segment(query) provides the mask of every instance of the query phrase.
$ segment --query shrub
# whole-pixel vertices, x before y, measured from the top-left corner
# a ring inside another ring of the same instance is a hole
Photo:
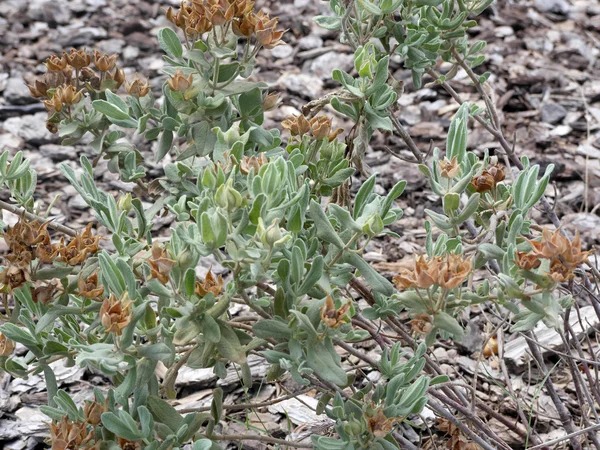
[[[517,157],[503,136],[497,114],[483,87],[490,74],[476,75],[472,70],[482,63],[485,42],[469,42],[467,31],[492,0],[391,0],[329,1],[333,15],[314,18],[322,27],[340,32],[342,41],[354,49],[354,71],[335,70],[332,75],[344,90],[283,121],[287,143],[276,129],[264,129],[264,113],[279,103],[264,83],[249,81],[260,48],[273,48],[286,39],[276,19],[256,10],[248,0],[190,1],[165,13],[178,32],[166,27],[157,34],[166,59],[166,83],[153,89],[137,75],[128,81],[115,56],[76,50],[46,60],[47,74],[30,87],[32,95],[42,99],[48,111],[47,127],[70,146],[91,133],[96,159],[81,158],[81,174],[64,164],[61,171],[109,232],[99,236],[91,224],[83,230],[71,230],[34,214],[36,174],[21,154],[0,156],[0,179],[14,202],[0,206],[22,214],[18,223],[3,232],[10,250],[0,276],[5,305],[0,338],[1,368],[16,376],[44,372],[49,400],[43,412],[49,416],[52,448],[116,448],[171,449],[193,443],[193,450],[217,449],[219,440],[238,439],[215,431],[224,411],[222,390],[215,388],[211,411],[180,415],[168,402],[176,396],[175,383],[181,367],[212,368],[217,376],[225,377],[227,364],[237,364],[244,389],[254,385],[247,355],[258,355],[271,364],[267,379],[273,382],[288,377],[321,393],[317,412],[335,420],[335,437],[312,436],[312,445],[280,440],[267,435],[241,437],[284,446],[326,449],[383,449],[414,448],[396,429],[427,405],[448,422],[445,428],[486,449],[507,445],[470,410],[469,402],[426,354],[437,338],[461,340],[464,328],[459,313],[469,306],[486,302],[500,315],[512,314],[514,331],[529,331],[539,320],[560,330],[562,313],[573,301],[558,290],[561,283],[573,281],[588,257],[578,239],[544,229],[539,240],[529,212],[539,201],[552,213],[543,197],[553,166],[540,177],[538,166]],[[443,212],[428,211],[426,253],[417,257],[414,270],[405,270],[389,282],[362,258],[366,245],[403,216],[395,202],[407,184],[402,180],[383,196],[375,193],[376,174],[368,176],[353,197],[348,184],[360,164],[374,132],[395,132],[405,141],[415,163],[443,204]],[[485,109],[463,102],[451,123],[444,156],[437,147],[430,158],[416,146],[394,113],[403,86],[388,70],[391,59],[412,71],[415,89],[427,74],[452,93],[448,81],[462,67],[485,99]],[[113,387],[78,407],[57,385],[50,363],[60,359],[110,376]],[[138,194],[109,195],[96,186],[93,168],[103,158],[122,181],[137,183]],[[476,120],[501,142],[501,157],[467,151],[468,121]],[[140,153],[130,141],[132,133],[157,141],[155,162],[164,161],[164,177],[150,178]],[[329,116],[318,113],[326,103],[354,123],[352,138],[342,144]],[[383,377],[376,387],[360,378],[359,371],[342,363],[338,350],[349,352]],[[151,234],[153,222],[165,211],[176,217],[168,240],[162,243]],[[202,279],[195,273],[200,259],[211,255],[230,272],[225,280],[211,271]],[[375,361],[351,344],[372,338],[381,348],[381,360]],[[246,323],[231,319],[231,303],[243,303],[254,312]],[[494,281],[473,282],[473,272],[486,266],[494,275]],[[445,76],[434,72],[440,59],[453,65]],[[397,317],[404,308],[411,315],[410,330]],[[13,355],[15,341],[28,349],[23,357]],[[365,309],[352,297],[350,288],[370,304]],[[168,368],[162,380],[155,373],[159,362]],[[394,337],[378,334],[382,323]],[[140,199],[153,200],[147,208]]]

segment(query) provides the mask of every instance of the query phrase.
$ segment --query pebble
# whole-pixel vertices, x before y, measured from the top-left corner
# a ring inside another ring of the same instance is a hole
[[[122,39],[108,39],[106,40],[100,41],[95,45],[101,52],[109,54],[116,54],[114,53],[121,55],[124,44],[125,46],[125,41]]]
[[[501,38],[511,36],[514,34],[514,29],[510,26],[499,26],[501,27],[497,27],[494,31],[495,36]]]
[[[298,41],[298,45],[300,50],[310,50],[323,47],[323,40],[321,37],[311,34],[303,37]]]
[[[41,155],[50,159],[55,162],[60,162],[71,159],[76,159],[77,153],[75,147],[69,146],[65,146],[53,144],[48,144],[40,146],[40,151]]]
[[[347,54],[331,51],[333,52],[328,52],[316,58],[310,63],[309,72],[323,80],[330,79],[334,69],[339,69],[348,72],[354,67],[354,56],[351,54]]]
[[[6,82],[6,83],[3,95],[9,104],[16,105],[22,105],[34,103],[38,101],[30,96],[30,92],[20,74],[13,74]]]
[[[570,8],[569,3],[565,0],[535,0],[534,5],[537,10],[543,13],[551,13],[561,15],[568,15]]]
[[[3,125],[4,130],[12,132],[23,139],[28,143],[32,145],[39,145],[51,142],[55,140],[55,136],[49,132],[46,128],[47,113],[42,112],[32,115],[26,115],[18,117],[13,117],[6,120]]]
[[[319,79],[306,74],[285,73],[279,78],[278,83],[292,93],[313,99],[318,97],[321,93],[323,88],[323,82]]]
[[[553,102],[545,103],[541,108],[541,117],[542,121],[551,124],[555,124],[561,121],[565,118],[567,114],[567,110],[561,105]]]
[[[65,2],[57,2],[53,0],[30,0],[25,3],[29,3],[27,15],[34,20],[51,24],[59,24],[61,25],[68,24],[71,18],[71,13]]]
[[[279,59],[282,59],[290,57],[293,53],[294,49],[291,45],[285,44],[287,45],[281,45],[274,48],[271,51],[272,56]]]
[[[22,149],[24,145],[24,141],[22,138],[11,133],[0,133],[0,151],[9,150],[17,150]]]

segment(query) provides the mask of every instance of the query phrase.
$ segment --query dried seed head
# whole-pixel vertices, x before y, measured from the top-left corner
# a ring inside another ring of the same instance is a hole
[[[136,72],[135,76],[130,83],[126,83],[126,90],[128,94],[132,96],[137,98],[146,96],[150,91],[150,86],[147,80],[144,82]]]
[[[98,272],[95,273],[84,279],[80,275],[78,279],[78,295],[87,298],[97,300],[102,300],[99,298],[104,292],[104,286],[99,285],[98,276]]]
[[[198,296],[203,297],[210,292],[216,296],[218,296],[222,293],[224,284],[221,274],[217,278],[213,273],[210,267],[209,270],[205,278],[202,282],[197,279],[195,286],[195,292]]]
[[[111,70],[115,67],[118,56],[117,54],[110,55],[101,53],[95,49],[94,54],[94,66],[101,72],[106,72]]]
[[[110,297],[104,300],[100,310],[100,319],[101,323],[105,329],[106,333],[113,333],[119,336],[122,334],[122,330],[130,323],[132,316],[132,311],[131,309],[132,303],[126,292],[121,299],[117,299],[113,293]]]
[[[54,299],[54,294],[58,291],[58,287],[57,282],[53,280],[45,284],[39,284],[36,286],[31,288],[31,292],[32,298],[35,303],[41,303],[44,305],[49,305]]]
[[[186,78],[181,69],[177,69],[176,73],[167,80],[168,85],[172,91],[183,92],[190,88],[193,82],[192,73]]]
[[[282,123],[282,128],[289,130],[291,135],[300,137],[310,132],[311,128],[310,124],[304,115],[296,116],[293,115],[286,118]]]
[[[91,56],[84,50],[77,50],[72,48],[69,54],[65,53],[62,55],[67,58],[69,65],[79,70],[90,65],[91,61]]]
[[[329,294],[320,310],[321,319],[325,325],[331,328],[337,328],[342,325],[348,322],[349,320],[346,316],[346,314],[350,308],[352,302],[348,302],[344,304],[338,309],[336,309],[333,299]]]
[[[170,273],[175,264],[175,261],[169,258],[168,252],[155,241],[152,248],[151,257],[147,260],[150,266],[151,273],[150,278],[157,278],[162,284],[166,284],[168,282]]]
[[[10,356],[13,352],[15,348],[15,343],[11,339],[7,338],[4,334],[0,333],[0,357],[6,357]]]
[[[49,57],[44,64],[45,64],[48,70],[53,72],[57,72],[61,71],[66,68],[68,64],[68,60],[66,54],[63,54],[60,58],[55,55]]]
[[[95,426],[101,423],[101,415],[106,411],[106,407],[96,401],[91,402],[86,400],[84,407],[84,413],[85,421],[90,425]]]
[[[256,21],[255,30],[255,36],[258,42],[264,47],[268,49],[271,49],[279,45],[285,44],[285,42],[281,40],[281,38],[285,32],[285,30],[276,30],[278,23],[278,18],[271,19],[268,15],[260,11],[255,16]]]
[[[14,265],[10,265],[0,272],[0,283],[4,285],[10,291],[22,286],[30,280],[30,275],[27,269],[23,268]]]

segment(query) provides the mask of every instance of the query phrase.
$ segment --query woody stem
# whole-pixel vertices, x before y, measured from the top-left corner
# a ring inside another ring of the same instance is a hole
[[[31,213],[22,208],[12,205],[6,202],[0,200],[0,209],[5,210],[17,215],[22,216],[30,220],[37,220],[41,222],[47,221],[48,220],[37,215]],[[74,237],[77,235],[77,231],[73,229],[63,225],[56,223],[50,222],[48,226],[53,229],[57,231],[61,232],[69,236]]]

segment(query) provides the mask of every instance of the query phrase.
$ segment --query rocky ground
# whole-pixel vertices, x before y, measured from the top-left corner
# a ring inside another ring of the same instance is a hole
[[[518,154],[525,155],[544,166],[552,162],[557,167],[547,194],[566,227],[580,230],[588,247],[600,244],[600,97],[600,3],[596,0],[500,0],[480,19],[480,25],[472,30],[473,38],[486,40],[488,58],[481,71],[490,71],[494,99],[499,107],[506,137],[514,137]],[[73,147],[61,147],[57,138],[46,131],[44,107],[30,96],[25,84],[44,72],[43,60],[74,46],[120,54],[127,73],[140,72],[155,86],[161,85],[163,64],[155,34],[167,23],[161,10],[176,0],[0,0],[0,151],[23,151],[39,174],[36,196],[42,211],[54,201],[50,215],[77,230],[92,220],[86,205],[57,168],[62,161],[77,168],[79,155],[91,153],[84,143]],[[351,69],[353,61],[350,49],[338,43],[335,35],[317,27],[310,17],[328,11],[327,4],[316,0],[256,1],[277,16],[289,31],[286,36],[287,45],[261,52],[258,77],[283,96],[283,107],[268,118],[277,124],[289,114],[298,113],[304,104],[337,87],[329,78],[333,68]],[[392,136],[378,136],[365,160],[371,170],[381,173],[380,187],[383,191],[402,178],[409,182],[400,204],[405,208],[405,216],[395,229],[403,238],[372,243],[367,258],[384,273],[395,273],[422,248],[424,208],[440,208],[440,200],[427,189],[424,179],[415,168],[391,156],[386,147],[402,152],[404,144]],[[35,375],[27,380],[15,380],[0,372],[0,446],[9,450],[40,448],[46,428],[37,407],[46,401],[43,380]],[[457,105],[441,88],[433,86],[414,91],[409,73],[396,63],[394,77],[405,80],[405,93],[400,100],[400,117],[419,146],[425,150],[432,144],[443,149],[446,132]],[[459,349],[439,347],[435,353],[440,363],[455,375],[470,380],[478,369],[482,378],[480,400],[498,404],[502,414],[513,415],[514,404],[492,380],[505,376],[494,359],[476,367],[476,353],[481,345],[484,319],[473,311],[469,337]],[[264,423],[276,435],[286,435],[290,425],[297,426],[296,434],[315,420],[310,410],[295,400],[266,409],[248,420]],[[216,384],[211,370],[185,372],[179,385],[182,409],[210,404],[210,388]],[[536,377],[520,360],[523,344],[512,340],[510,369],[513,388],[529,403],[535,397]],[[87,398],[92,387],[105,381],[80,369],[61,367],[57,369],[60,385],[78,398]],[[550,440],[556,436],[557,414],[547,396],[537,395],[536,426]],[[133,185],[121,182],[101,164],[97,181],[107,190],[115,193],[131,190]],[[493,151],[498,146],[484,129],[474,128],[468,140],[472,149]],[[459,75],[451,83],[465,100],[480,101],[467,79]],[[233,372],[231,378],[218,382],[230,392],[226,403],[240,398]],[[259,401],[276,394],[275,387],[267,386],[258,393]],[[232,420],[229,432],[243,432],[245,427]],[[166,232],[171,220],[168,216],[156,226]],[[138,147],[150,156],[153,147],[139,141]],[[556,384],[573,393],[568,379]],[[9,224],[16,218],[3,211],[2,219]],[[310,405],[316,401],[308,394],[301,398]],[[260,377],[265,367],[256,366],[254,373]],[[405,436],[417,440],[416,433],[406,430]],[[162,166],[153,166],[152,173],[159,174]],[[0,192],[0,199],[7,200],[7,192]],[[548,335],[547,345],[553,345],[553,336]],[[267,448],[254,444],[243,448]]]

